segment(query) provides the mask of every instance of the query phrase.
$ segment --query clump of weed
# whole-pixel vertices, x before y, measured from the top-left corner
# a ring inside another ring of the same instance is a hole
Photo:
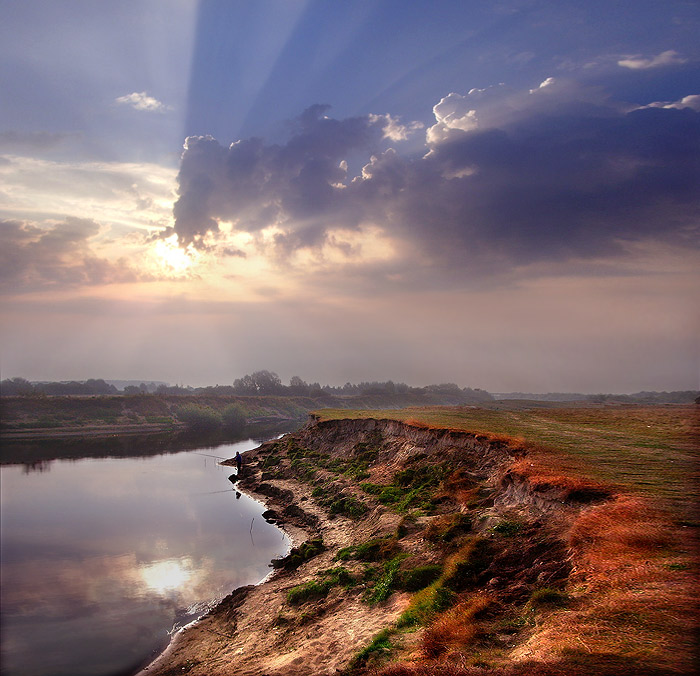
[[[341,549],[335,557],[336,560],[348,560],[353,559],[361,561],[370,562],[383,561],[394,557],[400,549],[396,541],[392,538],[377,538],[358,545],[351,546]]]
[[[436,465],[426,465],[419,467],[410,467],[396,472],[390,485],[364,483],[360,486],[365,492],[375,496],[380,503],[390,507],[396,512],[403,513],[410,507],[419,506],[427,511],[432,511],[435,494],[435,488],[439,486],[448,470],[446,462]]]
[[[284,557],[272,560],[272,564],[273,568],[278,569],[293,570],[297,568],[305,562],[325,550],[325,547],[321,538],[317,538],[303,543],[297,547],[292,548],[290,552]]]
[[[326,508],[331,516],[339,514],[351,518],[358,518],[366,514],[369,510],[366,504],[352,495],[349,495],[340,488],[332,484],[324,484],[313,489],[312,495],[320,505]]]
[[[428,586],[438,579],[442,570],[442,566],[435,564],[419,566],[412,569],[402,572],[400,579],[400,587],[404,590],[410,592],[416,592]]]
[[[520,532],[524,527],[522,523],[514,520],[502,520],[491,528],[492,532],[508,536],[514,535]]]
[[[291,605],[299,605],[307,601],[326,597],[332,587],[338,586],[350,587],[354,584],[355,580],[349,572],[344,567],[337,567],[320,572],[320,580],[313,580],[294,587],[287,592],[287,602]]]
[[[399,569],[401,562],[409,555],[405,554],[400,554],[384,563],[383,570],[375,585],[366,593],[364,598],[368,603],[373,604],[382,602],[388,598],[398,586],[400,578]]]
[[[397,628],[408,627],[418,624],[426,625],[455,602],[458,593],[476,581],[478,574],[487,567],[488,561],[485,541],[480,538],[473,538],[467,542],[455,553],[447,559],[440,575],[434,582],[415,594],[408,607],[402,614],[397,623]]]
[[[350,662],[349,667],[351,671],[357,669],[365,667],[371,662],[377,662],[390,653],[393,648],[391,640],[394,631],[390,628],[385,628],[375,635],[370,643],[356,654]]]
[[[459,512],[436,517],[429,523],[424,532],[425,539],[435,543],[450,543],[459,536],[469,531],[472,525],[470,517],[466,514]]]

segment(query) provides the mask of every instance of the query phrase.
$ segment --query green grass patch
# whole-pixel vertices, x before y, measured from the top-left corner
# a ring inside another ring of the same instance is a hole
[[[366,592],[364,599],[370,604],[376,604],[384,601],[399,587],[400,575],[399,568],[403,560],[407,558],[408,554],[402,553],[384,563],[382,572],[374,586]]]
[[[294,587],[288,591],[286,596],[287,602],[291,605],[300,605],[308,601],[325,598],[333,587],[338,586],[349,587],[355,584],[355,579],[345,568],[337,567],[320,572],[320,580],[313,580]]]
[[[519,522],[511,520],[503,520],[491,528],[492,532],[508,536],[513,536],[520,532],[523,528],[523,524]]]

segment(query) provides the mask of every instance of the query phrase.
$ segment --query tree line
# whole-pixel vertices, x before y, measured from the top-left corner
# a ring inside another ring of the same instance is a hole
[[[79,395],[99,395],[122,394],[126,395],[151,394],[184,395],[227,395],[250,396],[262,395],[320,397],[327,395],[337,396],[400,395],[419,394],[452,395],[459,398],[465,397],[474,400],[489,401],[493,399],[489,393],[478,388],[460,387],[453,382],[416,387],[390,381],[364,381],[356,384],[347,382],[342,386],[321,385],[317,382],[308,383],[299,376],[293,376],[286,386],[276,372],[260,370],[234,380],[232,385],[218,385],[202,387],[148,383],[143,382],[138,385],[127,385],[121,390],[102,379],[92,379],[85,381],[53,382],[32,382],[20,377],[0,381],[0,395],[5,396]]]

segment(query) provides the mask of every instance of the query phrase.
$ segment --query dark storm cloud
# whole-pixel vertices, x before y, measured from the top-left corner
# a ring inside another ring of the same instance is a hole
[[[0,284],[5,293],[31,291],[40,289],[134,281],[138,278],[123,260],[113,263],[97,256],[91,251],[88,240],[99,232],[99,225],[92,220],[67,217],[64,221],[47,228],[40,228],[32,224],[13,220],[0,221]]]
[[[396,241],[420,250],[424,258],[437,265],[462,266],[466,272],[474,255],[521,263],[612,255],[622,250],[624,243],[653,239],[697,247],[697,214],[700,201],[700,113],[687,106],[634,108],[610,101],[594,89],[586,92],[550,79],[524,95],[473,90],[468,96],[449,95],[435,108],[438,123],[427,134],[429,152],[407,157],[383,145],[378,115],[336,121],[325,116],[326,107],[313,107],[300,117],[287,145],[266,145],[262,139],[241,140],[227,149],[209,136],[188,139],[180,171],[180,198],[175,206],[176,229],[184,243],[218,229],[217,220],[233,220],[236,229],[253,233],[275,223],[285,232],[277,238],[277,254],[333,241],[334,231],[373,223]],[[361,152],[374,153],[358,177],[348,178],[344,160]]]
[[[225,149],[212,137],[191,137],[187,139],[178,178],[180,197],[174,207],[175,227],[181,242],[190,243],[208,231],[218,231],[217,220],[239,220],[241,230],[256,231],[280,220],[307,221],[306,227],[296,229],[299,245],[313,243],[321,234],[311,220],[343,211],[340,191],[332,186],[346,179],[346,171],[339,165],[351,152],[369,149],[381,139],[384,119],[355,118],[337,120],[324,116],[329,106],[317,105],[306,110],[294,123],[292,138],[284,145],[266,145],[262,139],[256,138],[238,141]]]

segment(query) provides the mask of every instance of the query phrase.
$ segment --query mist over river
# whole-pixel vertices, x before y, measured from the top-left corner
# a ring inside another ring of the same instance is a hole
[[[258,582],[270,572],[269,560],[288,551],[289,541],[282,532],[262,519],[263,505],[237,492],[228,478],[233,470],[217,463],[260,444],[251,439],[224,445],[146,457],[71,459],[1,467],[2,584],[1,588],[2,668],[3,676],[112,676],[132,674],[166,647],[172,631],[201,615],[207,608],[239,586]]]

